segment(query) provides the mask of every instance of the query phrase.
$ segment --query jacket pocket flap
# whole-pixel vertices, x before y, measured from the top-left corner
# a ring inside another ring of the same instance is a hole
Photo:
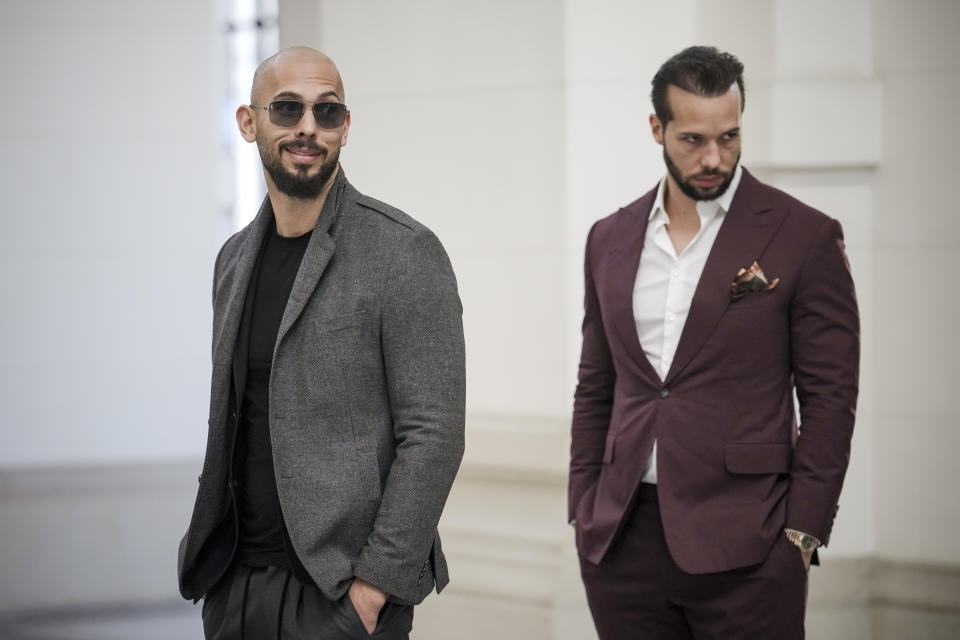
[[[725,447],[725,465],[727,470],[732,473],[745,474],[788,474],[791,468],[793,448],[790,444],[774,443],[728,443]]]

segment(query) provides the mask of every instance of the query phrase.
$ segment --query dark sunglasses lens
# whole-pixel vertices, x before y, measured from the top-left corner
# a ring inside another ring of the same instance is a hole
[[[345,105],[339,103],[323,102],[314,104],[313,109],[314,115],[319,126],[327,129],[331,129],[339,127],[344,124],[347,111]]]
[[[273,124],[283,127],[290,127],[296,125],[302,116],[304,109],[304,105],[297,101],[275,101],[270,104],[269,111],[270,119]]]

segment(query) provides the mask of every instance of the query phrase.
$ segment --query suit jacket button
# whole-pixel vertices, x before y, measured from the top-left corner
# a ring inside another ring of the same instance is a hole
[[[668,389],[666,388],[665,388],[660,390],[659,394],[662,399],[665,399],[669,397],[670,393]]]

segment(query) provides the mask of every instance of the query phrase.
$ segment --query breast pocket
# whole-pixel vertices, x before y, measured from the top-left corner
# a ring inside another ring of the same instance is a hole
[[[371,314],[366,310],[362,309],[348,314],[331,317],[325,317],[317,318],[311,325],[313,335],[320,335],[340,332],[355,328],[359,328],[368,324]]]
[[[312,318],[303,333],[304,338],[301,355],[312,366],[336,370],[339,377],[345,367],[351,360],[359,358],[363,359],[371,357],[379,344],[378,330],[374,323],[375,316],[367,310],[359,310],[344,315]]]

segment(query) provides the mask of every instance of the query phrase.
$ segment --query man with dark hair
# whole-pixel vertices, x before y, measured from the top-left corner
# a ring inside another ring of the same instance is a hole
[[[838,222],[756,179],[739,164],[744,85],[740,61],[711,47],[690,47],[668,60],[653,79],[651,131],[663,150],[667,174],[648,194],[592,226],[586,245],[583,343],[574,408],[568,505],[590,606],[601,640],[636,638],[679,639],[802,638],[808,568],[818,547],[828,542],[849,455],[858,387],[859,323],[853,284]],[[799,426],[794,407],[794,391],[799,402]]]
[[[436,527],[463,452],[465,379],[461,308],[452,267],[439,241],[429,230],[399,210],[360,193],[347,181],[338,159],[351,125],[339,71],[328,57],[307,47],[292,47],[265,60],[255,73],[250,104],[238,107],[236,117],[242,137],[259,147],[268,193],[255,221],[226,241],[215,263],[213,294],[213,372],[207,450],[192,519],[179,551],[180,590],[184,598],[203,599],[203,627],[207,640],[348,639],[406,640],[412,627],[413,606],[449,581]]]
[[[740,112],[744,110],[745,98],[742,63],[732,54],[720,52],[715,47],[694,46],[686,49],[671,58],[663,64],[653,78],[651,96],[655,115],[663,126],[670,122],[674,116],[667,98],[668,87],[673,86],[693,94],[704,97],[715,97],[725,94],[735,82],[740,98]]]

